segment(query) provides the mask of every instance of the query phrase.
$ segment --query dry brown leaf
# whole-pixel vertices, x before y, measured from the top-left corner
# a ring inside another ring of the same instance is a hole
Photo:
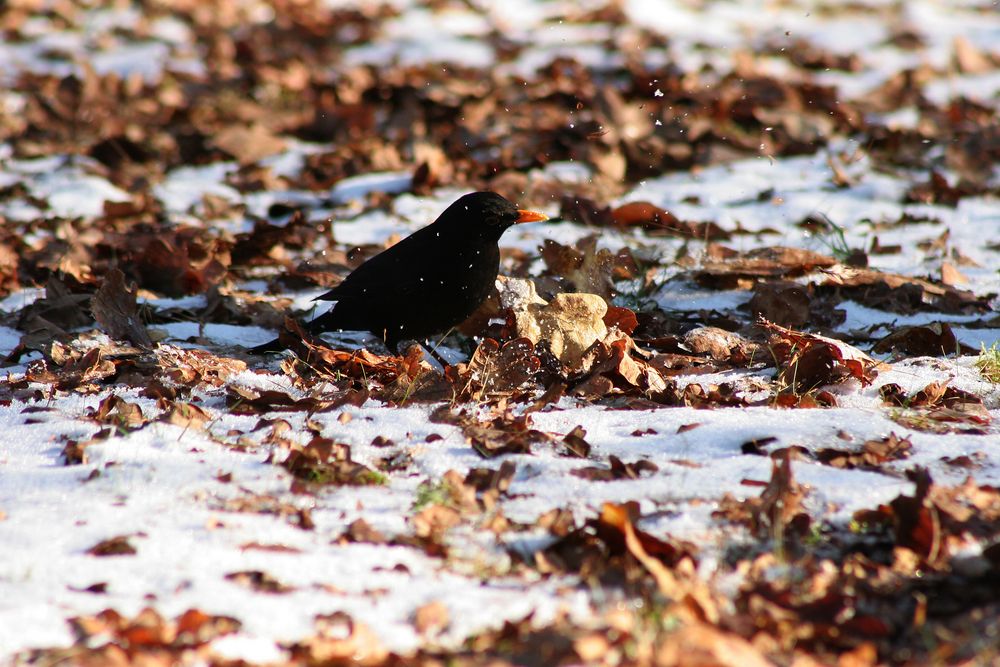
[[[414,612],[413,617],[413,623],[414,627],[419,634],[424,635],[438,634],[446,629],[450,623],[450,615],[447,605],[439,601],[434,601],[418,607]]]
[[[101,557],[127,555],[135,555],[137,552],[136,548],[130,544],[128,535],[123,535],[106,539],[99,542],[86,550],[87,554]]]
[[[249,570],[225,574],[224,579],[259,593],[282,594],[289,593],[295,590],[295,588],[284,584],[268,573],[258,570]]]
[[[717,282],[721,279],[795,277],[807,274],[817,269],[833,267],[838,263],[834,258],[804,249],[776,246],[755,249],[725,260],[706,260],[695,276],[700,281]]]
[[[168,424],[179,426],[185,429],[202,429],[215,418],[204,409],[192,403],[167,401],[165,410],[158,420]]]
[[[969,280],[955,265],[948,261],[943,261],[941,268],[941,283],[948,286],[953,286],[963,284],[968,284]]]
[[[611,301],[615,293],[613,281],[634,274],[634,262],[626,251],[615,254],[606,249],[597,249],[598,236],[592,235],[578,241],[576,247],[565,246],[549,239],[545,240],[541,250],[542,259],[550,273],[564,278],[570,282],[576,292],[598,294],[607,302]]]
[[[128,402],[116,395],[112,394],[99,403],[97,409],[88,411],[88,416],[97,422],[128,430],[138,429],[146,425],[148,421],[143,415],[141,408],[138,404]]]
[[[947,321],[922,325],[899,327],[873,345],[872,351],[878,353],[894,352],[911,356],[946,356],[963,352],[972,353],[971,349],[966,348],[960,344]]]
[[[798,392],[805,392],[825,385],[839,383],[851,378],[855,379],[863,386],[870,384],[877,375],[878,369],[884,365],[844,342],[818,335],[795,331],[759,318],[757,325],[773,333],[769,346],[780,368],[779,381]]]
[[[448,530],[461,522],[460,513],[455,509],[441,505],[434,504],[425,508],[409,519],[414,529],[415,534],[419,537],[428,538],[438,541]]]
[[[124,275],[119,269],[115,268],[107,273],[100,287],[91,299],[91,310],[99,326],[111,337],[130,341],[141,348],[152,348],[152,342],[139,316],[136,303],[137,287],[133,285],[131,289],[125,288]]]
[[[241,165],[248,165],[258,162],[264,158],[285,151],[286,141],[272,133],[266,126],[257,123],[247,126],[234,124],[224,129],[213,137],[213,143],[220,148],[236,158]]]
[[[863,443],[860,451],[851,451],[835,448],[824,448],[816,452],[816,458],[821,462],[838,468],[880,470],[883,464],[907,458],[912,450],[912,442],[907,438],[897,436],[894,432],[889,435],[878,439],[869,440]]]
[[[963,35],[956,35],[953,40],[953,61],[956,68],[961,74],[981,74],[992,71],[996,68],[998,63],[985,52],[978,49]]]
[[[810,321],[810,295],[808,289],[795,283],[775,282],[757,283],[754,289],[754,293],[749,303],[750,311],[754,317],[762,317],[779,325],[789,327],[799,327]]]
[[[656,665],[696,666],[711,665],[718,667],[771,667],[774,663],[763,655],[750,642],[735,634],[725,632],[712,624],[699,623],[686,625],[679,631],[666,636],[656,652]]]
[[[511,394],[536,377],[541,362],[535,353],[535,345],[527,338],[516,338],[505,343],[501,347],[494,339],[486,338],[479,345],[467,364],[462,363],[446,368],[446,377],[457,392],[458,398],[479,401]]]
[[[291,645],[290,651],[294,660],[308,664],[351,664],[360,667],[374,667],[385,664],[389,654],[373,631],[364,624],[355,621],[344,612],[336,612],[330,615],[316,616],[317,635]]]
[[[772,453],[772,476],[761,494],[760,503],[754,514],[754,530],[766,529],[776,535],[787,531],[803,535],[807,532],[810,522],[810,517],[803,509],[802,504],[807,491],[794,480],[791,464],[792,450],[787,448]]]
[[[728,361],[741,365],[758,356],[761,351],[759,344],[751,341],[735,333],[716,327],[699,327],[686,332],[683,337],[684,346],[699,355],[705,355],[716,361]]]

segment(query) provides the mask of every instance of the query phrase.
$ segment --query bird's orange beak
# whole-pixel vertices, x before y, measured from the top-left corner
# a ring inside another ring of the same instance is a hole
[[[519,209],[518,212],[519,216],[515,224],[518,224],[530,222],[538,222],[548,220],[548,217],[544,214],[528,210],[523,210]]]

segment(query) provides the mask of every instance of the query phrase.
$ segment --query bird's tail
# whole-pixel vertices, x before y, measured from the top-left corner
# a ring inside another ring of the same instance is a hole
[[[335,309],[332,308],[321,315],[306,323],[303,328],[313,335],[317,335],[326,331],[335,330],[341,327],[335,321],[334,312]]]
[[[262,355],[283,350],[286,346],[281,342],[281,338],[280,336],[265,343],[248,349],[247,351],[252,354]]]
[[[278,352],[288,348],[296,342],[303,340],[307,334],[316,335],[325,331],[338,328],[332,315],[333,311],[331,310],[302,325],[290,318],[286,318],[279,336],[263,344],[254,347],[247,350],[253,354],[264,354]]]

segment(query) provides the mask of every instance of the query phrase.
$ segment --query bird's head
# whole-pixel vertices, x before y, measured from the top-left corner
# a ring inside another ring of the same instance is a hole
[[[475,230],[485,235],[498,238],[506,229],[515,224],[530,222],[543,221],[549,219],[543,214],[518,208],[511,202],[497,193],[486,191],[465,194],[456,201],[442,214],[441,219],[466,231]]]

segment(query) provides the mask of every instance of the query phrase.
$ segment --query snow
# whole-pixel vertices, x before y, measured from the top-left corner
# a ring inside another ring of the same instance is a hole
[[[66,438],[87,439],[99,429],[82,418],[105,395],[60,397],[47,411],[25,414],[20,400],[0,408],[0,462],[5,472],[0,491],[0,577],[6,592],[0,604],[0,653],[72,641],[63,618],[111,607],[130,615],[151,604],[168,617],[192,607],[241,619],[242,630],[214,647],[218,653],[261,661],[280,656],[279,645],[310,634],[313,616],[342,610],[373,628],[390,649],[406,653],[421,644],[409,621],[415,609],[433,600],[446,604],[453,622],[440,641],[453,646],[467,635],[534,612],[539,623],[563,611],[585,619],[590,605],[583,591],[567,592],[558,580],[525,588],[504,573],[508,565],[499,544],[462,543],[460,531],[452,535],[458,562],[448,567],[409,548],[334,544],[333,539],[359,517],[389,536],[407,530],[418,482],[438,479],[447,471],[500,465],[477,456],[454,426],[430,423],[425,406],[387,408],[371,400],[361,407],[312,416],[329,435],[352,446],[356,461],[371,465],[388,453],[369,444],[376,435],[389,439],[414,459],[409,471],[380,487],[334,489],[314,496],[288,495],[288,475],[266,461],[271,448],[263,444],[244,452],[218,444],[229,431],[249,432],[258,418],[225,413],[217,391],[203,394],[203,404],[213,416],[212,439],[195,430],[157,424],[88,446],[88,464],[62,467],[59,453]],[[537,447],[534,454],[507,457],[519,466],[503,509],[511,520],[530,523],[548,510],[567,507],[578,517],[593,516],[604,502],[640,501],[643,511],[659,513],[647,528],[700,542],[710,560],[725,538],[709,528],[711,521],[692,501],[708,501],[708,509],[725,492],[754,495],[741,481],[769,479],[771,460],[742,454],[740,444],[752,439],[776,437],[773,447],[799,445],[811,450],[834,445],[846,430],[855,443],[894,432],[912,438],[915,452],[905,465],[930,465],[940,483],[957,482],[967,473],[940,466],[939,458],[985,451],[991,458],[975,473],[978,483],[1000,484],[1000,437],[917,434],[886,419],[873,386],[845,399],[846,407],[827,410],[777,410],[765,407],[708,411],[680,408],[636,412],[581,405],[565,398],[555,410],[534,414],[534,427],[559,436],[582,424],[593,449],[589,461],[564,458],[550,447]],[[796,478],[810,489],[809,502],[831,521],[848,521],[853,511],[886,502],[911,488],[905,480],[869,472],[837,469],[801,461],[795,464]],[[996,417],[1000,417],[1000,389],[979,379],[967,357],[954,360],[906,360],[880,375],[876,385],[894,381],[910,392],[940,379],[983,396]],[[569,473],[582,465],[601,465],[611,454],[627,461],[646,459],[660,471],[633,481],[590,483]],[[291,506],[310,509],[316,529],[304,532],[277,514],[226,511],[227,502],[269,493]],[[262,570],[294,590],[281,594],[258,594],[226,578],[227,573]],[[84,553],[96,542],[116,535],[128,535],[137,555],[99,558]],[[219,344],[258,343],[252,329],[208,324],[205,333]],[[296,393],[282,376],[247,371],[229,381]],[[155,403],[130,390],[119,395],[140,405],[147,416],[156,415]],[[175,338],[195,334],[178,323],[166,327]],[[103,596],[80,591],[100,581],[107,585]],[[287,546],[293,553],[256,549],[254,544]],[[719,381],[707,376],[680,377],[678,383]],[[511,547],[529,549],[530,539],[516,535]],[[497,571],[486,580],[474,575],[485,568]],[[287,415],[298,430],[303,415]],[[655,431],[640,438],[631,434],[638,429]],[[444,439],[426,443],[432,433]]]
[[[264,453],[244,454],[221,447],[191,429],[156,425],[88,449],[94,458],[82,469],[57,466],[59,436],[83,438],[95,430],[67,419],[98,403],[90,397],[60,402],[58,414],[38,424],[25,424],[19,408],[0,408],[0,448],[5,474],[0,503],[9,516],[0,525],[3,558],[0,573],[6,592],[0,607],[0,650],[69,642],[69,631],[61,620],[65,609],[91,614],[109,606],[131,615],[154,600],[161,613],[172,617],[191,607],[241,618],[243,639],[260,650],[263,640],[292,641],[309,633],[314,615],[341,610],[374,627],[395,651],[412,651],[419,642],[408,619],[416,607],[436,599],[453,608],[452,641],[459,641],[486,621],[472,612],[490,609],[489,626],[522,617],[534,608],[543,620],[562,610],[584,614],[583,594],[563,599],[554,594],[555,583],[526,592],[501,577],[487,583],[443,571],[438,561],[410,549],[359,545],[332,546],[329,541],[359,515],[359,507],[377,529],[403,530],[399,518],[408,514],[411,494],[391,488],[344,490],[294,503],[312,509],[316,531],[302,531],[276,516],[227,512],[221,509],[223,501],[249,493],[284,493],[283,470],[263,463]],[[391,429],[381,425],[383,407],[358,408],[348,439],[369,441],[376,433],[401,439],[427,431],[425,409],[394,412]],[[265,610],[259,607],[256,594],[224,578],[227,573],[261,569],[296,591],[269,597]],[[129,535],[138,555],[97,558],[84,553],[91,545],[114,535]],[[279,544],[300,551],[293,554],[246,548],[246,544]],[[247,418],[220,415],[218,428],[246,427]],[[75,591],[98,582],[108,583],[106,596]],[[229,485],[215,479],[221,471],[233,475]],[[317,595],[320,586],[340,592],[334,595]],[[152,410],[152,401],[138,399],[144,410]],[[100,470],[100,476],[87,482],[92,470]],[[377,597],[367,594],[376,589],[385,591]],[[414,486],[404,478],[398,486]]]
[[[20,333],[10,327],[0,326],[0,354],[5,355],[11,352],[17,345],[21,337]]]
[[[61,171],[51,174],[40,175],[33,180],[32,190],[36,196],[48,200],[50,212],[61,217],[96,216],[102,214],[105,201],[116,202],[129,201],[128,193],[112,185],[102,178],[71,172]]]
[[[203,337],[210,340],[219,345],[230,345],[244,347],[252,347],[271,340],[274,336],[266,330],[255,326],[243,326],[207,323],[201,326],[196,322],[172,322],[154,326],[154,328],[165,332],[171,342],[181,343],[190,339],[199,339]],[[190,345],[181,345],[185,347],[200,347],[196,342]]]
[[[412,175],[408,172],[386,172],[384,173],[372,173],[343,179],[336,184],[331,193],[331,198],[338,203],[345,203],[363,198],[373,192],[380,192],[390,194],[397,194],[409,190],[412,183]]]
[[[154,187],[154,194],[162,202],[169,212],[176,214],[185,214],[194,211],[207,195],[216,196],[231,202],[240,201],[240,193],[234,188],[224,183],[225,178],[237,170],[237,164],[233,162],[223,162],[203,166],[191,167],[180,167],[171,171],[163,182]]]
[[[15,312],[43,297],[45,293],[44,288],[25,288],[20,290],[13,292],[0,299],[0,311],[7,313]]]
[[[0,165],[5,171],[0,178],[0,185],[11,185],[22,180],[26,182],[33,196],[48,201],[48,212],[54,215],[67,218],[102,215],[104,208],[104,201],[122,202],[130,200],[129,194],[115,186],[96,173],[99,168],[96,162],[87,158],[64,156],[50,156],[50,157],[22,160],[0,158]],[[10,211],[14,219],[25,219],[27,211],[38,209],[18,206]]]

